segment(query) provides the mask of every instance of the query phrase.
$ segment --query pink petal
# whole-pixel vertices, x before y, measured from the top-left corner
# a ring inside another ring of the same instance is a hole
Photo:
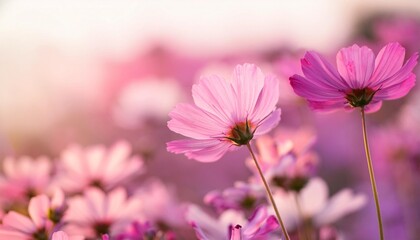
[[[388,87],[390,87],[394,85],[399,84],[411,77],[413,73],[412,72],[414,68],[417,64],[418,57],[418,53],[415,53],[407,62],[402,68],[393,75],[388,78],[382,80],[375,83],[377,85],[371,85],[373,89],[377,89],[379,88],[384,89]]]
[[[230,240],[240,240],[244,239],[242,237],[241,226],[237,225],[234,227],[232,227]]]
[[[178,104],[176,107],[169,115],[172,119],[168,123],[168,127],[173,131],[183,135],[187,137],[198,139],[207,139],[216,136],[220,136],[226,131],[225,128],[230,126],[221,121],[218,117],[210,113],[207,113],[193,105],[189,104]]]
[[[307,216],[312,216],[316,214],[322,210],[327,202],[328,196],[328,189],[327,185],[323,179],[317,177],[310,180],[305,188],[301,190],[300,195],[302,210]]]
[[[67,234],[65,232],[61,231],[56,231],[58,232],[54,232],[52,236],[52,240],[69,240],[69,238]]]
[[[362,89],[366,87],[373,73],[375,64],[374,63],[375,57],[371,49],[365,46],[360,47],[356,44],[350,47],[341,49],[337,55],[337,65],[338,71],[342,77],[346,80],[352,89]]]
[[[232,81],[232,85],[235,93],[236,99],[234,102],[236,102],[236,108],[237,118],[235,119],[240,121],[242,117],[250,115],[253,113],[261,91],[264,86],[265,77],[260,68],[259,68],[253,64],[244,64],[236,66],[233,74]]]
[[[258,97],[256,104],[254,108],[254,111],[250,114],[249,119],[253,121],[259,121],[266,117],[269,114],[276,109],[276,105],[279,99],[279,80],[273,76],[267,76],[265,79],[264,86]]]
[[[185,139],[183,140],[178,140],[167,143],[167,151],[175,153],[184,153],[188,158],[192,158],[204,162],[212,162],[217,160],[221,158],[229,149],[233,145],[227,141],[222,141],[217,139],[203,140]]]
[[[33,223],[29,218],[18,213],[13,211],[11,211],[2,219],[2,223],[3,225],[24,233],[31,234],[35,232],[37,230],[35,225]]]
[[[5,228],[0,226],[0,239],[15,240],[26,240],[31,239],[30,236],[32,234],[27,234],[15,231],[16,230],[10,229],[5,229]]]
[[[38,228],[45,226],[48,217],[49,207],[50,202],[48,197],[45,195],[40,195],[30,199],[28,210],[29,214],[35,225]]]
[[[260,123],[259,124],[257,129],[255,132],[254,136],[258,136],[267,133],[277,126],[281,118],[281,109],[278,109],[273,112],[265,119]]]
[[[371,78],[370,83],[371,85],[375,85],[382,80],[388,78],[394,74],[402,67],[404,61],[405,53],[405,49],[397,42],[393,42],[395,43],[390,43],[383,47],[378,54],[375,60],[375,70]]]
[[[320,213],[316,215],[314,221],[318,226],[322,226],[333,223],[337,220],[346,215],[359,209],[366,204],[367,200],[366,196],[362,195],[355,195],[350,189],[345,189],[336,194],[330,199],[328,204]]]
[[[236,119],[236,110],[235,106],[236,98],[235,92],[230,82],[217,76],[213,75],[209,77],[202,77],[199,82],[193,86],[192,91],[194,102],[196,106],[208,113],[210,113],[215,116],[219,117],[221,121],[219,125],[232,125]]]
[[[347,104],[344,98],[336,101],[312,101],[308,100],[309,107],[312,109],[317,110],[331,111],[342,108]]]
[[[292,86],[295,93],[300,96],[308,100],[315,101],[329,101],[334,100],[336,101],[344,98],[345,94],[344,95],[344,90],[348,89],[348,87],[344,88],[339,88],[339,86],[329,86],[321,82],[317,79],[311,79],[303,77],[298,75],[293,75],[295,76],[290,77],[290,83]]]
[[[323,88],[328,89],[346,89],[350,86],[343,80],[335,68],[327,61],[323,57],[317,53],[312,51],[307,51],[303,59],[301,59],[302,71],[305,77],[311,81],[309,82],[315,82]]]
[[[374,100],[376,99],[372,100],[369,104],[365,106],[365,112],[368,113],[372,113],[377,111],[381,108],[382,104],[382,101],[376,101]]]

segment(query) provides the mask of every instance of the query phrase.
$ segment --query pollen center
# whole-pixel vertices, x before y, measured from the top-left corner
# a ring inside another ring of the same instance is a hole
[[[246,122],[241,122],[236,124],[232,127],[230,131],[227,135],[226,138],[230,140],[234,144],[238,146],[248,144],[249,142],[253,137],[253,136],[255,129],[253,124],[248,121],[244,121]]]
[[[363,89],[354,89],[350,92],[346,94],[346,97],[345,97],[350,105],[354,107],[361,107],[365,106],[370,103],[374,95],[377,91],[378,90],[374,91],[373,89],[369,88],[365,88]]]

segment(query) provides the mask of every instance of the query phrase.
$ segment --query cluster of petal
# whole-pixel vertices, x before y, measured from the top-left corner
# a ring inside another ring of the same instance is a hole
[[[50,211],[54,206],[58,200],[51,200],[45,195],[39,195],[30,199],[28,210],[29,217],[13,211],[8,212],[3,218],[0,227],[0,239],[8,239],[21,240],[32,239],[36,240],[47,239],[50,235],[53,230],[54,224],[49,218]]]
[[[314,145],[316,139],[313,133],[308,129],[301,129],[298,131],[292,131],[284,129],[280,129],[276,133],[276,137],[272,137],[265,135],[256,140],[256,143],[258,151],[258,158],[260,162],[261,168],[267,180],[275,185],[283,188],[287,190],[293,189],[296,190],[302,187],[305,182],[313,175],[318,161],[318,155],[309,149]],[[248,167],[255,173],[255,179],[260,179],[255,169],[254,163],[252,159],[248,159],[247,162]]]
[[[102,189],[109,190],[123,183],[135,175],[144,171],[142,158],[135,156],[130,156],[132,150],[130,144],[125,141],[119,141],[108,149],[103,146],[94,146],[84,149],[79,146],[73,146],[66,149],[62,154],[60,160],[60,171],[58,175],[57,184],[68,192],[80,192],[90,186],[98,187]]]
[[[112,237],[123,230],[127,226],[136,218],[140,215],[141,201],[135,198],[128,198],[126,191],[122,188],[117,188],[107,193],[97,188],[91,187],[84,191],[83,196],[76,196],[68,200],[69,209],[64,219],[70,224],[65,228],[68,232],[82,234],[87,237],[99,237],[103,234],[108,234]]]
[[[0,199],[3,205],[19,202],[26,202],[33,197],[46,192],[49,187],[51,180],[52,168],[52,164],[50,160],[44,157],[41,157],[34,159],[27,157],[22,157],[17,159],[8,157],[3,160],[3,176],[0,176]]]
[[[158,222],[162,224],[174,226],[185,225],[185,217],[184,219],[185,208],[176,198],[173,190],[160,181],[155,179],[145,184],[136,191],[134,195],[137,199],[141,199],[141,211],[142,215],[149,221],[154,222]]]
[[[203,211],[197,206],[191,205],[186,213],[186,217],[195,230],[196,235],[199,240],[224,239],[231,240],[244,240],[259,239],[261,240],[272,239],[271,233],[277,229],[279,225],[276,218],[273,215],[269,216],[266,207],[261,207],[257,208],[251,217],[247,221],[241,212],[232,210],[228,210],[221,214],[217,220],[213,218]]]
[[[355,194],[349,189],[343,189],[330,198],[328,198],[328,188],[326,183],[320,178],[312,178],[308,183],[305,188],[300,191],[297,195],[301,206],[301,214],[299,213],[296,203],[296,193],[292,192],[288,192],[276,191],[274,197],[286,226],[291,231],[296,230],[299,225],[302,224],[302,219],[301,215],[303,215],[303,221],[309,221],[317,228],[333,223],[345,215],[353,212],[359,209],[365,205],[367,201],[366,196],[361,194]]]
[[[229,209],[247,211],[255,209],[255,207],[265,202],[266,197],[266,193],[262,185],[256,184],[250,184],[242,182],[236,182],[232,188],[228,188],[222,191],[215,190],[210,192],[205,195],[204,202],[209,205],[213,207],[219,213]]]
[[[397,42],[389,44],[382,48],[376,57],[371,49],[365,46],[360,47],[356,44],[350,47],[341,49],[336,56],[337,64],[337,70],[320,55],[312,51],[307,52],[301,61],[303,76],[299,75],[294,75],[290,78],[290,82],[296,94],[304,98],[308,101],[311,108],[319,110],[330,110],[342,108],[351,109],[355,107],[362,107],[368,112],[374,112],[380,109],[383,100],[388,100],[400,98],[406,95],[415,84],[416,77],[412,72],[417,63],[418,55],[416,52],[403,66],[405,55],[405,49]]]
[[[167,145],[168,151],[175,153],[183,153],[189,158],[205,162],[215,161],[221,158],[227,151],[235,149],[235,146],[247,144],[253,137],[266,133],[276,126],[280,120],[280,110],[276,106],[279,96],[279,89],[278,80],[272,76],[265,76],[259,68],[252,64],[236,65],[232,78],[228,80],[215,75],[201,78],[198,84],[193,85],[192,93],[195,104],[178,104],[170,114],[171,119],[168,123],[168,127],[175,132],[183,135],[191,139],[171,141]]]

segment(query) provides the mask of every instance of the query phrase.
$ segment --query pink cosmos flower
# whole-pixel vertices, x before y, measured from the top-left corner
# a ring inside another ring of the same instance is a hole
[[[321,56],[317,53],[312,51],[307,52],[301,61],[303,74],[305,76],[294,75],[290,78],[290,82],[296,94],[304,98],[308,101],[311,108],[319,110],[330,110],[340,108],[351,109],[357,107],[364,108],[366,112],[374,112],[380,109],[383,100],[388,100],[400,98],[406,95],[414,85],[416,78],[412,71],[417,63],[418,53],[416,53],[403,65],[405,54],[405,49],[398,43],[390,43],[381,49],[376,58],[372,50],[365,46],[361,47],[354,45],[350,47],[341,49],[336,56],[337,62],[337,70]]]
[[[296,203],[296,192],[275,191],[274,197],[279,206],[279,210],[283,213],[283,218],[287,227],[290,231],[297,230],[298,226],[302,224],[306,221],[310,221],[316,229],[333,223],[347,214],[357,211],[365,205],[367,201],[366,195],[360,194],[355,194],[351,189],[343,189],[330,198],[328,195],[328,187],[324,180],[316,177],[311,179],[305,187],[297,194],[300,204],[300,212]]]
[[[277,186],[287,190],[293,190],[298,191],[303,188],[314,171],[318,162],[318,157],[314,152],[310,150],[316,139],[311,130],[307,129],[301,129],[297,131],[293,131],[288,129],[280,129],[274,138],[266,135],[259,138],[256,141],[262,170],[267,180]],[[252,171],[255,171],[252,159],[248,159],[247,164]],[[254,179],[259,180],[256,176]]]
[[[84,149],[79,146],[74,146],[70,147],[63,152],[60,161],[60,170],[58,175],[57,184],[66,191],[71,192],[78,192],[90,186],[94,186],[99,187],[105,190],[109,190],[126,181],[135,175],[144,171],[142,158],[135,156],[130,156],[132,150],[130,144],[125,141],[119,141],[107,150],[104,146],[94,146]]]
[[[215,161],[221,158],[227,151],[237,149],[231,147],[248,144],[253,137],[266,133],[276,126],[280,119],[280,109],[275,108],[279,97],[278,80],[272,76],[265,76],[259,68],[252,64],[236,65],[232,78],[227,80],[215,75],[201,78],[198,84],[193,85],[192,92],[195,105],[189,104],[178,104],[170,114],[171,119],[168,123],[169,129],[192,139],[186,139],[169,142],[167,146],[168,151],[179,154],[183,153],[189,158],[205,162]]]
[[[44,157],[41,157],[34,159],[27,157],[23,157],[16,159],[8,157],[3,162],[3,168],[4,176],[0,176],[0,199],[4,206],[8,204],[24,203],[25,205],[33,197],[39,194],[45,193],[51,182],[51,177],[52,165],[50,160]]]
[[[271,233],[277,229],[279,225],[277,219],[273,216],[268,215],[268,210],[264,207],[257,208],[253,214],[248,220],[244,218],[243,213],[233,210],[229,210],[222,213],[218,219],[214,219],[208,215],[197,206],[191,205],[186,213],[186,217],[195,231],[197,238],[201,240],[225,239],[236,240],[247,240],[256,239],[263,240],[270,239]]]
[[[31,198],[28,208],[29,217],[23,215],[14,211],[11,211],[5,215],[0,226],[0,239],[21,240],[26,240],[30,239],[39,240],[48,239],[52,230],[53,230],[54,224],[49,218],[49,214],[52,206],[49,198],[45,195],[40,195],[35,197]]]
[[[69,207],[64,219],[69,225],[65,228],[68,233],[81,234],[87,237],[100,237],[104,234],[108,234],[111,238],[116,234],[123,230],[127,226],[137,217],[140,215],[140,211],[141,201],[136,198],[128,198],[126,191],[122,188],[117,188],[111,191],[107,194],[100,189],[91,187],[84,191],[84,195],[71,198],[68,202]]]

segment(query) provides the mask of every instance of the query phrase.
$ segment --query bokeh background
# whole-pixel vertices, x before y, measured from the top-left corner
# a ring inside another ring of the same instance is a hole
[[[407,57],[420,49],[420,2],[416,0],[387,1],[383,0],[363,1],[309,0],[287,1],[132,1],[126,0],[92,1],[14,0],[0,2],[0,157],[29,155],[33,157],[44,155],[54,159],[68,146],[75,143],[85,146],[100,144],[110,145],[120,139],[128,140],[134,147],[134,152],[146,158],[147,174],[138,179],[139,184],[151,178],[157,178],[174,188],[180,200],[201,204],[203,196],[211,190],[229,188],[236,180],[245,180],[252,174],[244,164],[247,154],[245,150],[230,153],[218,162],[202,163],[166,152],[166,142],[182,137],[167,130],[168,113],[177,103],[191,101],[190,87],[203,75],[216,74],[229,77],[236,64],[247,62],[258,64],[265,72],[277,75],[281,84],[281,98],[278,105],[284,110],[279,128],[293,129],[308,128],[313,130],[317,139],[314,149],[319,155],[318,175],[326,179],[332,194],[345,186],[371,196],[363,148],[360,117],[358,111],[323,114],[311,112],[303,100],[295,95],[288,84],[288,77],[299,71],[299,60],[308,48],[326,54],[333,62],[338,49],[356,43],[369,46],[376,52],[388,42],[399,41],[407,50]],[[368,125],[384,218],[384,222],[388,239],[420,239],[420,98],[419,87],[415,87],[409,96],[398,101],[386,102],[379,112],[368,115]],[[372,239],[376,234],[376,219],[373,200],[369,200],[367,207],[337,223],[343,232],[351,233],[351,239]]]

